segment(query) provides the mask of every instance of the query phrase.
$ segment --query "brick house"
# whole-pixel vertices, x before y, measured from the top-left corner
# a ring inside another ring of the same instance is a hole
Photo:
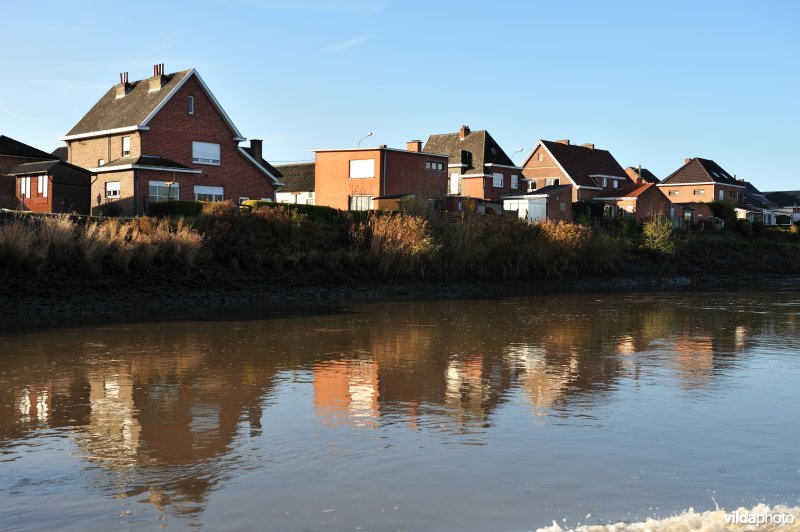
[[[315,162],[308,162],[306,163],[300,163],[281,165],[274,167],[281,173],[281,178],[284,184],[276,194],[276,201],[280,203],[285,203],[315,205]]]
[[[633,216],[638,223],[643,223],[658,216],[670,217],[672,204],[658,189],[654,183],[646,182],[641,178],[637,178],[637,183],[629,184],[602,196],[597,196],[592,200],[603,202],[609,215],[613,216],[618,213]]]
[[[520,195],[508,195],[503,197],[503,207],[505,211],[516,211],[519,218],[530,222],[541,221],[563,221],[567,222],[572,220],[572,187],[568,185],[549,185],[528,193]]]
[[[424,151],[429,152],[446,154],[448,158],[447,169],[448,177],[447,194],[450,198],[448,204],[463,206],[464,202],[455,200],[465,198],[476,200],[480,203],[493,203],[499,211],[502,196],[519,194],[524,191],[522,184],[522,167],[517,167],[488,132],[484,130],[472,131],[464,124],[457,133],[438,134],[430,135],[424,147]]]
[[[370,148],[315,150],[314,179],[315,204],[346,210],[370,210],[379,208],[375,199],[401,195],[411,195],[428,200],[438,200],[445,194],[447,185],[447,156],[421,151],[421,141],[409,141],[406,150],[384,147]]]
[[[19,165],[32,162],[54,160],[56,157],[43,151],[6,136],[0,134],[0,208],[17,208],[19,204],[17,193],[19,189],[16,185],[14,177],[9,175],[10,171]]]
[[[154,66],[153,76],[129,83],[126,73],[61,140],[67,142],[69,163],[89,169],[96,178],[91,190],[92,213],[98,213],[105,204],[114,203],[122,215],[146,214],[148,204],[170,199],[216,201],[226,199],[274,199],[277,186],[281,185],[279,173],[261,158],[261,141],[253,140],[249,149],[238,145],[245,140],[195,69],[165,75],[162,64]]]
[[[85,215],[89,214],[90,202],[89,193],[91,186],[91,173],[84,169],[60,160],[30,162],[19,165],[8,172],[15,180],[16,198],[21,209],[41,213],[75,213]]]
[[[709,203],[718,201],[732,204],[736,206],[743,204],[745,185],[733,177],[712,160],[697,158],[685,159],[685,164],[656,185],[659,189],[673,204],[682,203]]]
[[[523,164],[523,175],[528,181],[528,187],[530,191],[553,185],[570,185],[572,189],[572,201],[591,200],[596,196],[605,195],[634,183],[615,159],[608,151],[595,148],[594,144],[574,145],[568,140],[550,141],[540,140],[534,147]]]

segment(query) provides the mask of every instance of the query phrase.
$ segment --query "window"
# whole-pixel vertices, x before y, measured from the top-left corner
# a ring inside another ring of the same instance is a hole
[[[501,173],[493,173],[493,187],[496,188],[502,188],[504,185],[504,175]]]
[[[224,200],[224,192],[223,187],[199,186],[194,186],[194,197],[195,201],[217,202]]]
[[[125,136],[127,137],[122,137],[122,157],[126,157],[130,156],[130,137]]]
[[[444,164],[439,162],[433,162],[430,161],[426,162],[426,169],[436,171],[444,171]]]
[[[195,113],[194,97],[192,96],[188,96],[187,101],[187,111],[189,115],[194,115]]]
[[[353,196],[350,196],[350,201],[349,206],[350,210],[359,211],[364,211],[371,210],[372,206],[372,201],[373,197],[368,195],[357,195]]]
[[[543,161],[543,155],[540,151],[540,153],[538,153],[538,161]]]
[[[536,186],[536,181],[535,179],[531,179],[529,180],[528,181],[528,192],[531,192],[535,191],[537,184]]]
[[[605,178],[605,176],[602,180],[602,187],[605,188],[607,187],[608,183],[608,178]]]
[[[105,195],[107,199],[120,198],[120,182],[106,182],[105,187]]]
[[[679,195],[679,191],[677,190],[670,190],[668,194],[670,196],[675,196]]]
[[[559,178],[546,178],[545,181],[545,186],[549,186],[558,185],[559,183]]]
[[[615,180],[612,181],[612,188],[617,189],[621,188],[620,187],[620,181],[615,179]]]
[[[704,195],[705,193],[705,189],[694,189],[693,191],[693,195]]]
[[[375,165],[374,159],[366,159],[364,160],[350,160],[349,177],[354,179],[367,178],[372,178],[376,176],[374,171]]]
[[[719,190],[719,196],[718,194],[719,201],[723,201],[725,196],[724,195],[724,190]]]
[[[201,164],[219,165],[221,161],[220,150],[220,145],[215,143],[198,142],[194,141],[192,144],[192,159],[194,163]]]
[[[177,182],[149,181],[149,194],[148,199],[149,203],[157,203],[169,201],[176,201],[180,198],[179,189],[179,183]]]
[[[31,177],[22,177],[20,180],[20,193],[21,197],[26,198],[30,198],[30,185]]]
[[[566,203],[562,202],[561,202],[559,207],[561,212],[565,212],[566,210]]]
[[[460,174],[456,172],[450,174],[449,183],[449,194],[460,194]]]
[[[510,182],[511,180],[510,187],[512,189],[518,189],[519,187],[519,179],[518,175],[511,175],[511,177]]]
[[[105,160],[103,159],[98,159],[98,161],[97,166],[99,167],[104,165],[105,164]]]
[[[40,196],[47,198],[48,196],[48,175],[38,175],[38,187],[37,191]]]
[[[731,190],[729,193],[730,197],[734,197],[735,199],[736,195],[735,191]]]

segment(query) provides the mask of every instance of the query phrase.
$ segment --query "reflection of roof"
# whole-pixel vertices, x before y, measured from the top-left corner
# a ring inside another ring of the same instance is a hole
[[[282,175],[283,187],[281,187],[280,192],[292,192],[315,191],[315,162],[309,162],[307,163],[301,163],[275,166],[276,170]]]
[[[4,135],[0,135],[0,155],[14,156],[19,157],[34,158],[50,160],[54,159],[54,156],[43,151],[6,136]]]
[[[712,160],[697,158],[692,158],[680,168],[661,181],[661,185],[672,185],[683,184],[706,183],[713,182],[731,186],[744,187],[742,183],[734,178]]]
[[[449,158],[449,164],[465,164],[461,174],[484,174],[484,164],[493,164],[511,166],[516,166],[486,130],[468,131],[464,139],[460,139],[460,132],[430,135],[423,148],[424,152],[440,154],[447,154]]]
[[[51,160],[47,161],[41,161],[21,164],[11,170],[8,175],[25,175],[41,173],[51,173],[53,168],[57,166],[61,166],[71,168],[79,171],[88,175],[90,172],[83,168],[71,164],[61,160]]]
[[[550,141],[542,140],[541,143],[557,161],[573,181],[579,186],[598,187],[599,183],[592,176],[612,176],[625,178],[629,182],[628,175],[608,151],[595,148]]]

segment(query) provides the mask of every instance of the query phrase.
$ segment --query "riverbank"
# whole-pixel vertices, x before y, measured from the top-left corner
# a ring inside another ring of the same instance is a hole
[[[0,296],[0,330],[18,330],[43,327],[94,325],[106,323],[235,316],[241,318],[250,315],[267,316],[275,312],[299,312],[317,306],[328,306],[371,301],[386,301],[520,297],[563,292],[605,292],[667,290],[743,289],[753,285],[780,283],[800,283],[800,276],[754,273],[738,275],[705,273],[654,275],[643,274],[553,279],[477,280],[429,280],[415,279],[389,280],[368,272],[341,273],[297,272],[290,274],[257,274],[206,269],[188,275],[182,272],[162,272],[157,275],[131,274],[123,278],[102,275],[80,278],[54,274],[40,277],[34,281],[21,274],[0,275],[0,284],[6,288]]]

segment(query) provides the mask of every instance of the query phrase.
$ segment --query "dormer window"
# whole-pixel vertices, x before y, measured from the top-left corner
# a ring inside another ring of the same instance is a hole
[[[194,115],[195,113],[195,106],[194,97],[192,96],[188,96],[187,103],[187,111],[189,115]]]
[[[130,156],[130,137],[125,136],[127,137],[122,137],[122,157],[126,157]]]

